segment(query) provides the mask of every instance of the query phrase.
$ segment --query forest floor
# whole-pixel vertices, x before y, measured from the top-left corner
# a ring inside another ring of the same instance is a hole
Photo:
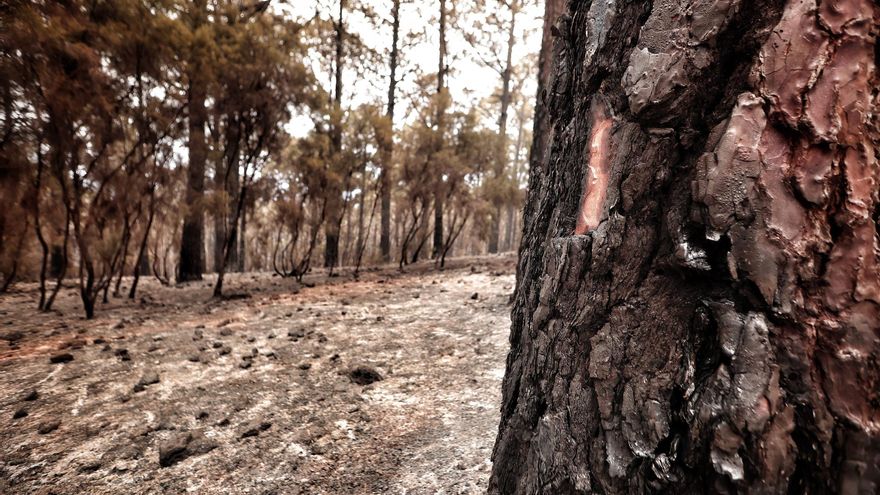
[[[225,287],[234,298],[211,300],[211,280],[164,288],[153,280],[144,280],[136,301],[116,297],[98,308],[96,320],[84,321],[74,288],[64,288],[51,314],[36,312],[36,287],[23,284],[0,298],[0,493],[74,494],[145,493],[363,494],[484,493],[497,424],[509,324],[508,298],[514,283],[513,255],[455,259],[442,273],[427,263],[414,265],[403,275],[390,267],[363,272],[359,278],[309,275],[303,285],[266,274],[232,274]]]

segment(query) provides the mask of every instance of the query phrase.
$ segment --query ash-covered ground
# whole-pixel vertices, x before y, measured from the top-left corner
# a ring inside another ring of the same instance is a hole
[[[347,275],[328,279],[319,274],[306,277],[306,287],[268,274],[231,274],[226,292],[236,297],[220,301],[210,299],[211,279],[178,287],[165,287],[144,279],[136,301],[116,297],[99,308],[96,320],[83,320],[75,288],[64,288],[51,314],[36,312],[36,286],[24,284],[0,298],[0,494],[73,494],[146,493],[363,494],[484,493],[497,423],[509,323],[508,297],[514,287],[513,256],[455,259],[445,271],[435,271],[427,264],[413,266],[404,275],[391,268],[364,272],[358,281]]]

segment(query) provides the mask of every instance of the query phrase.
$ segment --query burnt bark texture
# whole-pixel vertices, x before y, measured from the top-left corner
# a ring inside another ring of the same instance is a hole
[[[880,240],[878,188],[878,38],[880,7],[870,0],[593,1],[571,2],[556,24],[554,75],[547,95],[552,132],[546,162],[532,170],[521,246],[501,418],[490,485],[490,493],[877,493],[880,488]]]

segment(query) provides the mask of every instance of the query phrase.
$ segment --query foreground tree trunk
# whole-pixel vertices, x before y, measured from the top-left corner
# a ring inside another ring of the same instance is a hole
[[[500,424],[490,488],[493,493],[877,493],[880,483],[880,248],[877,147],[880,142],[876,41],[880,8],[869,0],[768,0],[720,2],[663,1],[577,2],[560,20],[548,114],[554,128],[546,163],[533,169],[527,204]]]

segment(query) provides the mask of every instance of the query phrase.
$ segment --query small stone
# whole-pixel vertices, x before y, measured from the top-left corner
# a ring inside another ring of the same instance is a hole
[[[35,401],[39,396],[37,390],[31,390],[28,394],[24,396],[23,400],[26,401]]]
[[[231,347],[227,346],[225,346],[220,349],[219,353],[221,356],[230,354],[232,350]]]
[[[384,379],[375,369],[365,366],[359,366],[350,370],[348,374],[351,381],[359,385],[368,385]]]
[[[470,299],[474,300],[478,300],[479,298],[479,294],[475,292],[471,295]]]
[[[246,424],[243,428],[240,435],[241,438],[244,438],[256,436],[260,434],[260,432],[268,430],[273,425],[269,422],[253,421]]]
[[[212,347],[216,349],[223,347],[223,343],[218,341],[216,341],[212,343]]]
[[[209,413],[206,411],[202,410],[197,413],[196,418],[198,420],[203,420],[208,418],[209,417]]]
[[[50,433],[54,431],[60,427],[61,421],[59,420],[49,420],[38,425],[37,430],[39,434],[46,434]]]
[[[158,383],[160,381],[159,376],[155,371],[148,371],[144,373],[135,386],[135,391],[141,391],[147,386]],[[140,390],[137,388],[140,387]]]
[[[250,337],[248,337],[246,341],[249,343],[251,343],[255,342],[256,338],[252,336]]]
[[[252,365],[252,361],[250,360],[244,360],[239,363],[239,368],[244,369],[249,369]]]
[[[220,335],[223,336],[229,336],[233,334],[232,329],[228,328],[224,328],[220,331]]]
[[[130,355],[128,350],[124,348],[116,349],[116,350],[113,354],[122,361],[130,361],[131,359]]]
[[[93,344],[96,345],[105,344],[106,342],[106,340],[102,338],[97,338],[93,339]]]
[[[28,412],[23,408],[18,408],[14,413],[12,418],[15,419],[19,419],[27,416]]]
[[[0,336],[0,340],[5,340],[11,343],[16,342],[20,340],[24,337],[23,333],[19,331],[10,331]]]
[[[83,464],[76,470],[81,473],[91,473],[96,471],[101,468],[101,463],[98,461],[92,461],[85,464]]]
[[[302,338],[306,335],[303,329],[299,329],[297,330],[289,330],[287,334],[289,336],[287,337],[296,338]]]
[[[60,353],[50,356],[50,363],[56,364],[67,363],[74,359],[73,355],[69,353]]]
[[[159,445],[159,463],[161,467],[168,467],[186,458],[190,453],[187,446],[192,439],[192,434],[185,432],[174,435]]]
[[[298,365],[298,368],[301,370],[308,370],[311,368],[311,364],[306,362],[307,363],[302,363]]]

